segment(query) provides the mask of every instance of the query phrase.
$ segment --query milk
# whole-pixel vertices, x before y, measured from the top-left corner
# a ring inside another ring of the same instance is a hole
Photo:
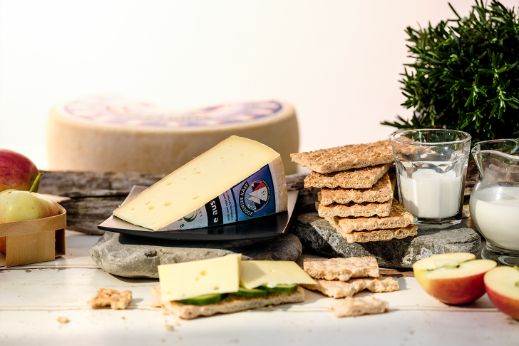
[[[473,192],[470,202],[470,209],[472,218],[480,231],[486,239],[505,249],[519,251],[519,186],[490,186]]]
[[[404,169],[399,173],[399,183],[401,198],[405,208],[414,215],[420,218],[425,218],[436,219],[453,217],[459,213],[461,206],[461,193],[463,179],[461,175],[456,175],[454,169],[444,173],[438,172],[435,169],[422,168],[415,170],[409,178]]]

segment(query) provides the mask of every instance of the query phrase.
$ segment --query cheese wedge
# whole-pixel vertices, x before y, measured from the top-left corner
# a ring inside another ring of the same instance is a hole
[[[239,287],[239,266],[241,255],[237,254],[211,259],[164,265],[159,265],[158,269],[160,284],[161,295],[162,299],[167,301],[180,300],[196,297],[201,295],[210,294],[229,293],[238,291]]]
[[[176,222],[176,228],[197,228],[186,224],[191,222],[200,227],[209,226],[246,220],[287,210],[287,196],[285,176],[280,154],[263,144],[243,137],[231,136],[170,174],[142,192],[136,197],[115,210],[113,214],[117,217],[130,223],[156,231]]]
[[[290,261],[242,261],[240,265],[240,285],[248,289],[252,289],[261,286],[274,287],[280,285],[292,285],[307,284],[311,285],[316,283],[305,271],[294,262]]]

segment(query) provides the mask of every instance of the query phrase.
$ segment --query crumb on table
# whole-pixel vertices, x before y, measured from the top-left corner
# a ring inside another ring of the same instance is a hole
[[[97,291],[97,295],[89,301],[90,306],[95,309],[109,307],[116,310],[121,309],[126,309],[132,301],[132,292],[129,290],[120,291],[110,288],[101,288]]]

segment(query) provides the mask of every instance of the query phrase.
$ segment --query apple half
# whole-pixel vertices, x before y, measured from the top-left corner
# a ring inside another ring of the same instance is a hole
[[[485,292],[485,288],[483,280],[485,273],[497,266],[496,262],[491,260],[477,259],[474,254],[468,253],[448,253],[436,255],[417,261],[413,266],[414,275],[421,287],[429,294],[444,303],[452,305],[461,305],[470,303],[481,297]]]
[[[484,277],[484,282],[487,293],[490,299],[499,310],[515,319],[519,320],[519,267],[514,267],[500,266],[489,271]]]

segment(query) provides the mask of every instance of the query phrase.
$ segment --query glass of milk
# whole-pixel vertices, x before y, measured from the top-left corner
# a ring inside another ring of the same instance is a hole
[[[470,200],[470,210],[472,219],[478,230],[486,240],[486,245],[481,255],[486,258],[496,259],[505,264],[519,265],[519,140],[513,139],[501,139],[480,142],[476,143],[472,151],[473,156],[480,172],[480,180],[473,190]]]
[[[471,136],[466,132],[444,129],[417,129],[413,130],[396,131],[390,137],[397,173],[397,179],[400,201],[406,209],[416,217],[418,223],[432,225],[447,226],[461,222],[465,178],[470,149]]]

